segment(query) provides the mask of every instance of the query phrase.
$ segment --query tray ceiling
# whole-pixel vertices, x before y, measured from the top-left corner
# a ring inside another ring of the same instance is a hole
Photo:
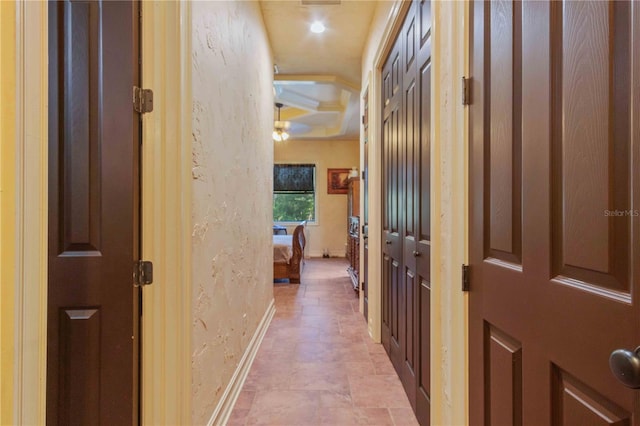
[[[275,100],[285,105],[281,111],[281,118],[292,123],[289,130],[292,138],[334,139],[359,138],[359,102],[361,81],[361,57],[369,33],[369,29],[377,1],[335,0],[306,0],[278,1],[262,0],[260,4],[278,73],[274,77]],[[314,21],[321,21],[327,29],[321,34],[312,33],[309,28]]]

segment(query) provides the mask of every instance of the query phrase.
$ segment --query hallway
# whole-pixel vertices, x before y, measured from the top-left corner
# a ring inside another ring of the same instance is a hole
[[[317,424],[340,425],[413,425],[417,423],[401,384],[382,346],[372,342],[367,333],[365,320],[358,310],[358,300],[355,296],[346,272],[347,262],[341,258],[307,260],[300,285],[284,283],[274,283],[276,313],[267,332],[230,418],[229,425],[313,425]]]

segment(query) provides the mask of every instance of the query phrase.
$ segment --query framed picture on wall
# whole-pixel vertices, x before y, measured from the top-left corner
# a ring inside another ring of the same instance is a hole
[[[348,194],[348,181],[350,169],[346,168],[328,168],[327,171],[327,182],[328,194]]]

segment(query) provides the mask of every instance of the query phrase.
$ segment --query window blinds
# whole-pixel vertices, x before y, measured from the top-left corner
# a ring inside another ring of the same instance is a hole
[[[274,193],[314,193],[315,189],[315,164],[274,164]]]

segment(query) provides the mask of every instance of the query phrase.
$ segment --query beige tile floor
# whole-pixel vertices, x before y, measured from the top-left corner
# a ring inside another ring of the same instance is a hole
[[[312,259],[307,261],[300,284],[274,283],[276,313],[267,332],[230,418],[228,425],[418,425],[401,384],[382,346],[372,342],[368,335],[364,318],[358,311],[358,301],[346,272],[347,262],[343,259]]]

